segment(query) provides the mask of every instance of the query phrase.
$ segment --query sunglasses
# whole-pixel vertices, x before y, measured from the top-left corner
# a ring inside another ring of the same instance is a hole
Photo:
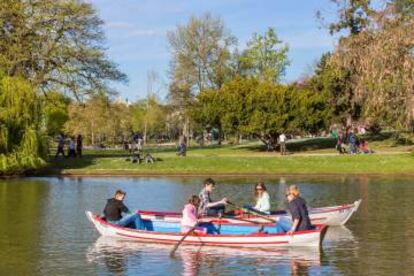
[[[284,195],[287,197],[291,195],[292,194],[288,193]]]

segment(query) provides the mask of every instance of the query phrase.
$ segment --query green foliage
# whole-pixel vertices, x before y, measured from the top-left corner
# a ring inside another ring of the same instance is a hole
[[[108,81],[126,81],[126,76],[118,70],[116,64],[106,58],[104,44],[104,35],[102,29],[103,22],[97,15],[96,11],[91,4],[84,1],[68,0],[34,0],[30,1],[2,0],[0,4],[0,51],[0,67],[6,71],[7,75],[23,77],[31,82],[35,87],[39,87],[47,91],[60,91],[64,90],[71,91],[77,97],[84,93],[93,94],[97,91],[108,91]]]
[[[355,35],[362,31],[369,23],[369,15],[373,12],[370,6],[371,0],[331,0],[337,7],[337,11],[338,17],[337,21],[329,24],[329,30],[331,34],[337,33],[343,30],[348,30],[350,34]],[[321,18],[321,14],[319,12],[317,16]]]
[[[47,134],[50,136],[56,136],[64,131],[64,125],[69,118],[68,107],[70,103],[70,99],[66,97],[60,93],[56,92],[48,92],[47,96],[43,97],[43,111]]]
[[[309,88],[310,89],[320,94],[326,101],[328,103],[326,112],[332,116],[334,121],[340,122],[346,125],[351,119],[358,120],[361,116],[361,107],[356,100],[351,83],[351,71],[340,67],[331,62],[331,54],[326,52],[321,58],[316,67],[314,77],[313,75],[308,84]]]
[[[20,78],[5,77],[0,80],[0,121],[2,125],[2,136],[8,140],[1,144],[6,147],[4,153],[10,153],[16,150],[23,139],[25,132],[28,128],[39,130],[39,125],[41,114],[41,104],[32,86],[26,81]]]
[[[20,78],[5,77],[0,80],[0,139],[0,175],[5,174],[21,172],[28,169],[37,168],[44,164],[43,158],[47,155],[47,148],[45,145],[45,140],[41,135],[40,129],[41,103],[34,90],[28,82]]]
[[[285,73],[285,69],[289,64],[287,53],[289,49],[287,45],[282,43],[279,39],[274,28],[269,28],[264,35],[255,33],[252,38],[247,44],[247,48],[241,56],[241,62],[244,72],[241,73],[244,75],[250,75],[262,80],[266,80],[277,84]]]
[[[165,132],[166,122],[166,116],[165,107],[161,105],[158,99],[154,96],[148,96],[147,98],[136,103],[131,107],[132,117],[132,129],[135,131],[143,132],[144,138],[146,141],[148,137],[156,136]]]
[[[259,138],[264,141],[269,139],[276,140],[277,136],[282,132],[291,134],[312,133],[314,134],[327,127],[330,118],[330,114],[326,99],[323,94],[312,92],[311,90],[293,85],[289,86],[283,85],[275,85],[268,81],[259,81],[255,78],[244,78],[238,77],[227,83],[218,91],[207,91],[198,95],[196,104],[193,109],[194,119],[203,127],[207,129],[221,125],[226,133],[251,135]]]

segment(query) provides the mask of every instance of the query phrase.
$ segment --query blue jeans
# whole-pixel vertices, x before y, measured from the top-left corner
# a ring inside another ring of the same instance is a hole
[[[126,215],[118,221],[112,223],[116,224],[120,226],[133,228],[138,229],[144,229],[144,225],[142,220],[139,214],[133,213],[135,214],[130,214]]]

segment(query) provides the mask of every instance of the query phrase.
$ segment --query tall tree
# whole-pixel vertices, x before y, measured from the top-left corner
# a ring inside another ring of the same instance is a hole
[[[331,34],[335,34],[344,30],[348,31],[350,34],[354,35],[360,33],[369,23],[369,17],[373,10],[372,10],[370,6],[371,0],[330,0],[337,8],[336,14],[338,18],[336,22],[331,22],[328,27]],[[317,17],[323,19],[322,13],[318,10]]]
[[[40,88],[46,91],[71,91],[77,98],[83,94],[92,94],[96,91],[108,91],[108,81],[126,81],[126,76],[118,70],[113,62],[107,59],[104,49],[104,35],[102,29],[103,22],[98,16],[92,5],[83,1],[69,0],[2,0],[0,4],[0,51],[0,67],[5,69],[6,74],[10,76],[21,76],[29,80],[36,88]]]
[[[285,73],[286,67],[290,64],[287,56],[288,50],[288,45],[283,43],[278,37],[275,28],[269,28],[264,35],[255,33],[252,38],[247,44],[247,48],[241,57],[242,66],[246,69],[246,74],[253,76],[261,80],[266,80],[277,84]]]
[[[200,17],[192,16],[186,25],[178,25],[176,30],[168,32],[167,36],[170,44],[172,53],[171,72],[172,82],[179,81],[177,82],[186,81],[193,91],[199,92],[209,88],[220,88],[226,79],[227,70],[230,57],[229,47],[234,44],[236,40],[225,27],[221,18],[213,16],[209,12]]]
[[[169,100],[176,108],[177,116],[182,117],[183,135],[189,137],[190,133],[188,109],[194,101],[194,96],[200,92],[209,89],[219,89],[229,76],[230,69],[229,65],[230,61],[230,53],[229,46],[235,44],[236,40],[225,27],[221,18],[220,18],[207,13],[199,17],[192,16],[186,25],[178,25],[177,29],[168,33],[168,38],[171,48],[172,58],[170,72],[171,76]]]

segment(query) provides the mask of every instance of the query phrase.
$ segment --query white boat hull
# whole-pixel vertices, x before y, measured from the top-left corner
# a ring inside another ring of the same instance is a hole
[[[199,245],[214,246],[237,247],[262,248],[288,246],[320,246],[327,231],[327,226],[318,226],[316,230],[300,231],[291,236],[283,233],[276,234],[258,233],[237,235],[197,234],[188,235],[183,242],[184,245]],[[93,224],[99,233],[103,236],[114,237],[133,240],[143,242],[147,242],[171,244],[175,244],[183,237],[184,233],[170,233],[132,229],[110,224],[105,221],[98,216],[94,215],[90,212],[86,212],[87,217]]]

